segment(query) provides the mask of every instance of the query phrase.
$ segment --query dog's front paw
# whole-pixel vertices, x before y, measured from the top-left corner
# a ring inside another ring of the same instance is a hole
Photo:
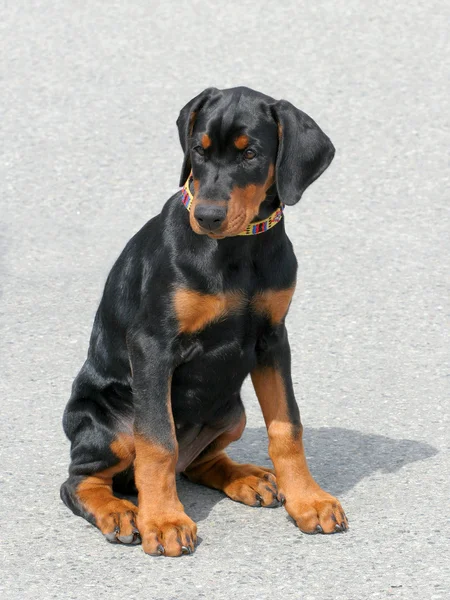
[[[303,494],[292,498],[286,497],[285,507],[287,511],[301,531],[310,534],[321,533],[328,534],[347,531],[349,527],[348,521],[340,503],[337,499],[319,488],[308,494]]]
[[[190,554],[194,552],[197,541],[197,525],[183,512],[176,513],[159,514],[147,519],[138,520],[138,526],[141,536],[143,549],[148,554],[154,556],[168,556],[173,557]]]

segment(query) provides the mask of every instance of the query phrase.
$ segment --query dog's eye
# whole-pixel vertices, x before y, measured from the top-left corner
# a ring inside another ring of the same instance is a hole
[[[192,149],[197,152],[200,156],[204,156],[205,152],[203,147],[201,146],[197,146]]]
[[[245,159],[250,160],[256,157],[256,152],[253,150],[248,148],[244,151],[243,155]]]

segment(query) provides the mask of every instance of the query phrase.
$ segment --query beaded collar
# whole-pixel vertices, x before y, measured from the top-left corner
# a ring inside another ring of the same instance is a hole
[[[282,219],[283,215],[284,204],[281,204],[270,216],[263,220],[250,223],[245,230],[238,234],[239,236],[256,235],[265,232],[273,227]],[[190,185],[192,181],[192,175],[190,175],[181,191],[182,197],[182,201],[187,210],[190,211],[193,199],[193,195],[190,188]]]

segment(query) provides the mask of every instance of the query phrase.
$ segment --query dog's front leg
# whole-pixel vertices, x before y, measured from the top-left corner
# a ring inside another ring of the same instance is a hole
[[[138,514],[137,523],[145,553],[153,555],[180,556],[194,551],[196,542],[196,525],[186,514],[177,494],[175,472],[178,455],[178,448],[171,406],[171,377],[173,369],[172,354],[163,342],[150,335],[140,332],[128,338],[133,378],[133,391],[135,407],[134,435],[136,456],[135,461],[135,480],[138,491]]]
[[[295,400],[291,378],[290,351],[286,328],[283,323],[274,328],[268,340],[264,340],[258,353],[258,365],[251,373],[253,383],[266,423],[269,439],[269,453],[275,469],[280,498],[285,500],[285,508],[301,530],[307,533],[333,533],[339,531],[345,531],[348,527],[347,519],[338,500],[320,488],[309,472],[302,442],[302,427],[298,408]]]

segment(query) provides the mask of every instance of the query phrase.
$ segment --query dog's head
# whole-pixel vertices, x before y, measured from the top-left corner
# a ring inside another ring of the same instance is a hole
[[[225,90],[209,88],[193,99],[181,110],[177,123],[181,144],[185,155],[180,182],[182,186],[192,171],[195,192],[190,214],[190,226],[197,233],[219,238],[237,235],[244,230],[257,215],[269,189],[274,185],[282,203],[289,205],[297,203],[305,190],[328,166],[333,158],[335,150],[330,140],[310,117],[285,100],[277,101],[263,94],[244,87]]]

